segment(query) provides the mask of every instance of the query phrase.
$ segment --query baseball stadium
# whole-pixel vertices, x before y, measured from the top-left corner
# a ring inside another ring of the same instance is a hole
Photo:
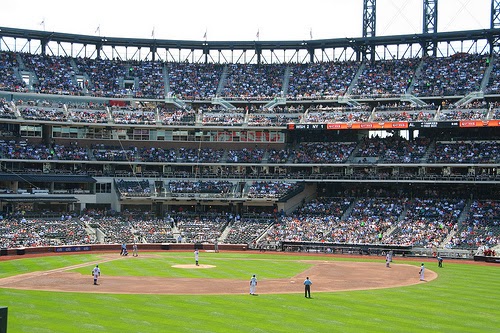
[[[438,0],[422,0],[422,32],[417,34],[376,36],[376,0],[363,0],[362,37],[293,40],[261,41],[208,41],[180,40],[112,37],[0,27],[0,332],[293,332],[495,332],[500,328],[500,244],[500,0],[491,0],[490,29],[438,32]]]

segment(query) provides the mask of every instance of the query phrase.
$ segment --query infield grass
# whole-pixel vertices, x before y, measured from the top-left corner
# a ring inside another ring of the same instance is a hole
[[[313,284],[312,299],[304,299],[301,288],[297,294],[268,294],[255,297],[244,295],[135,295],[72,293],[0,289],[0,306],[8,306],[8,332],[121,332],[350,332],[498,332],[500,325],[500,289],[498,285],[500,267],[446,262],[441,270],[433,260],[425,265],[439,274],[438,278],[430,282],[406,287],[349,292],[315,293]],[[156,252],[150,258],[104,262],[99,265],[105,275],[122,275],[206,278],[230,278],[247,280],[254,272],[260,279],[290,277],[308,268],[310,260],[352,260],[348,258],[290,256],[270,254],[232,253],[200,253],[200,263],[213,265],[217,268],[198,270],[171,269],[172,264],[193,264],[194,258],[191,252]],[[89,262],[88,266],[76,270],[86,274],[103,257],[95,254],[84,254],[22,259],[0,262],[0,277],[35,271],[47,270]],[[395,258],[395,263],[420,264],[417,262]],[[383,262],[382,258],[373,258],[378,261]]]

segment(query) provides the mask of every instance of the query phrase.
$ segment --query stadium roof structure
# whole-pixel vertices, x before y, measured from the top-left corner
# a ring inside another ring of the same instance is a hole
[[[80,45],[85,48],[90,45],[95,47],[95,56],[100,58],[103,47],[109,47],[113,48],[120,47],[141,49],[146,48],[154,61],[157,50],[162,49],[179,49],[191,51],[197,50],[202,51],[205,56],[209,55],[211,51],[218,52],[225,51],[254,51],[258,58],[264,51],[287,50],[294,51],[305,50],[309,54],[310,62],[314,60],[314,50],[337,49],[352,49],[361,57],[366,49],[372,47],[384,47],[390,45],[418,45],[423,46],[430,43],[442,43],[485,40],[493,48],[500,36],[500,28],[461,31],[382,36],[309,40],[274,41],[209,41],[149,39],[94,36],[4,27],[0,27],[0,41],[7,45],[3,38],[11,38],[25,40],[27,41],[21,49],[15,51],[26,52],[26,45],[38,40],[40,44],[40,53],[45,54],[47,45],[56,42],[67,56],[76,56],[67,52],[61,44],[67,43]],[[69,52],[73,53],[73,46]]]

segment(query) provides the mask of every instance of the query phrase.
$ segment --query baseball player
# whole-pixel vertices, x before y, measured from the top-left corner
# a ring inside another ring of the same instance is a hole
[[[257,283],[256,275],[254,274],[251,279],[250,282],[250,295],[255,295],[255,294]]]
[[[390,268],[390,264],[391,258],[389,251],[386,255],[386,267],[389,268]]]
[[[199,266],[199,253],[198,249],[195,249],[194,253],[196,266]]]
[[[420,269],[419,273],[420,275],[420,281],[425,281],[424,275],[425,269],[424,263],[422,263]]]
[[[98,283],[97,283],[99,276],[100,278],[100,273],[101,273],[99,268],[97,264],[93,270],[92,269],[92,273],[94,280],[94,285],[98,285]]]
[[[312,281],[308,278],[310,277],[306,277],[306,279],[303,284],[304,284],[305,288],[305,297],[307,298],[311,298],[310,293],[310,288],[311,290]]]
[[[138,249],[137,244],[134,243],[133,246],[133,256],[136,257],[138,256]]]

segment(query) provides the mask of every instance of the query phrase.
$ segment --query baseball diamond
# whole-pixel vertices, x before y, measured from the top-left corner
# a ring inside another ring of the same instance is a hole
[[[76,268],[89,265],[90,263],[47,271],[22,274],[0,279],[0,287],[5,288],[55,291],[78,292],[153,294],[245,294],[247,281],[233,279],[167,278],[149,277],[111,276],[100,279],[101,283],[98,289],[88,284],[88,277],[71,271]],[[367,262],[354,263],[350,262],[311,261],[312,267],[289,278],[283,279],[261,279],[259,285],[259,294],[284,293],[302,292],[295,283],[308,275],[315,277],[315,292],[327,292],[372,289],[398,287],[420,283],[415,277],[419,270],[412,265],[402,264],[393,266],[391,270],[384,270],[379,263]],[[172,265],[173,268],[193,269],[216,268],[216,265]],[[100,262],[106,262],[107,266],[112,265],[113,261],[121,259],[105,255]],[[427,271],[427,281],[433,280],[438,277],[435,272]],[[141,260],[154,257],[154,255],[141,256]],[[221,283],[224,287],[220,288]]]

